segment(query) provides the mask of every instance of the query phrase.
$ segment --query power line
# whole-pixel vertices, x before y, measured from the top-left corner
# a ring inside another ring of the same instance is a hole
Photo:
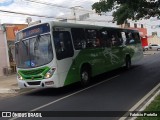
[[[19,12],[10,11],[4,10],[0,10],[0,12],[8,13],[12,14],[25,15],[37,17],[49,18],[58,19],[66,19],[66,18],[61,17],[57,18],[53,16],[47,16],[34,14],[25,13]],[[70,19],[67,20],[74,20],[74,18],[70,18]],[[3,16],[2,14],[1,16]],[[6,16],[5,14],[4,16]],[[17,15],[17,17],[18,17],[18,16]]]
[[[73,7],[69,7],[55,4],[46,2],[42,2],[33,0],[24,0],[26,1],[34,3],[46,5],[50,6],[59,7],[65,9],[63,8],[72,10],[74,8],[76,10],[82,11],[86,11],[92,13],[93,14],[97,14],[93,11],[92,11],[84,9],[78,9],[74,7],[78,7],[77,6]]]
[[[70,7],[63,6],[51,3],[44,2],[40,2],[33,0],[24,0],[29,2],[36,3],[46,5],[58,7],[64,8],[71,9]]]
[[[63,17],[57,18],[54,16],[50,16],[40,15],[27,13],[17,12],[4,10],[0,10],[0,12],[8,13],[21,15],[25,15],[37,17],[49,18],[58,19],[66,19],[66,18]],[[64,8],[70,9],[74,9],[69,7],[68,7],[55,4],[44,2],[39,2],[31,0],[24,0],[27,1],[35,3],[42,4],[49,6],[47,5],[54,6]],[[85,21],[100,22],[108,22],[110,21],[102,20],[82,20]],[[79,10],[86,11],[86,10],[74,8],[75,10]],[[71,19],[67,19],[68,20],[75,20],[75,18],[69,18]],[[77,20],[75,21],[79,21],[81,20]],[[92,12],[93,14],[93,11]]]
[[[40,15],[36,15],[23,13],[18,13],[20,12],[16,13],[18,12],[6,11],[0,10],[0,12],[4,12],[13,14],[26,15],[37,17],[51,18],[57,19],[61,20],[59,19],[66,19],[61,17],[62,18],[49,17]],[[76,19],[76,21],[81,21],[81,22],[85,21],[96,22],[110,22],[112,21],[102,20],[91,19],[87,20],[80,20]],[[75,18],[67,18],[67,19],[68,20],[75,20]],[[18,16],[9,16],[11,17],[20,17]],[[3,16],[7,16],[9,15],[0,15]]]
[[[57,19],[55,17],[51,16],[38,15],[34,14],[25,13],[19,12],[10,11],[4,10],[0,10],[0,12],[2,12],[14,14],[25,15],[39,17],[52,18]]]
[[[15,14],[26,15],[40,17],[50,18],[59,19],[67,19],[62,17],[61,18],[57,18],[54,16],[47,16],[43,15],[31,14],[27,13],[17,12],[8,11],[0,10],[0,12],[6,12]],[[72,10],[73,8],[72,8],[68,7],[55,4],[51,3],[44,2],[40,2],[32,0],[24,0],[26,1],[35,3],[40,4],[46,5],[49,6],[54,6],[58,7],[65,8]],[[74,8],[75,10],[83,11],[89,11],[83,9]],[[93,13],[96,14],[95,12],[91,11],[88,12],[91,12]]]
[[[32,14],[24,13],[18,12],[8,11],[4,10],[0,10],[0,12],[3,12],[13,14],[23,15],[27,15],[37,17],[49,18],[60,19],[64,19],[66,18],[56,18],[51,16],[47,16]],[[91,22],[110,22],[112,21],[102,20],[88,19],[90,20],[86,20],[80,21],[82,20],[77,20],[75,21],[79,21],[84,22],[86,21]],[[69,19],[66,20],[74,20],[76,19],[73,18],[71,18]],[[2,14],[1,16],[3,16]],[[18,17],[17,15],[16,17]],[[6,15],[5,14],[5,16],[6,16]]]

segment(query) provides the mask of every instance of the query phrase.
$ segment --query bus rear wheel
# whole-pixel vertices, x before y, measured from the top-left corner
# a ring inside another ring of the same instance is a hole
[[[126,56],[126,61],[125,59],[126,64],[125,67],[126,69],[130,69],[132,65],[131,62],[131,60],[130,56]]]
[[[87,67],[83,67],[81,70],[81,85],[85,87],[85,86],[89,85],[91,77],[90,72],[90,71]]]

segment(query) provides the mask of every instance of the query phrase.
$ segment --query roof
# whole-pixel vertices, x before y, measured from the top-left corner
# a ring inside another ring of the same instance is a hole
[[[83,28],[98,29],[107,28],[117,29],[122,30],[122,29],[125,30],[135,30],[133,29],[128,29],[124,28],[112,27],[103,26],[95,25],[91,25],[85,24],[75,23],[61,22],[57,21],[59,22],[55,21],[49,21],[49,22],[34,24],[36,25],[32,25],[22,30],[24,30],[28,28],[32,28],[30,27],[36,26],[42,24],[44,24],[48,23],[52,25],[52,26],[59,27],[65,27],[68,28],[66,27],[78,28],[76,27]],[[137,31],[136,29],[135,31]]]

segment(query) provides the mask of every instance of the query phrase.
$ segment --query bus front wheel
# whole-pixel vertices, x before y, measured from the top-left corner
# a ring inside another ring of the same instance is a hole
[[[81,82],[82,86],[87,86],[89,84],[91,76],[90,74],[90,70],[86,67],[83,67],[81,70]]]

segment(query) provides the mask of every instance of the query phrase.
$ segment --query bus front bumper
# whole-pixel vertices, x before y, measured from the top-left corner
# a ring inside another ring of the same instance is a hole
[[[19,80],[17,76],[18,84],[19,88],[56,88],[60,87],[58,82],[58,78],[57,75],[53,75],[55,76],[47,79],[39,80]]]

